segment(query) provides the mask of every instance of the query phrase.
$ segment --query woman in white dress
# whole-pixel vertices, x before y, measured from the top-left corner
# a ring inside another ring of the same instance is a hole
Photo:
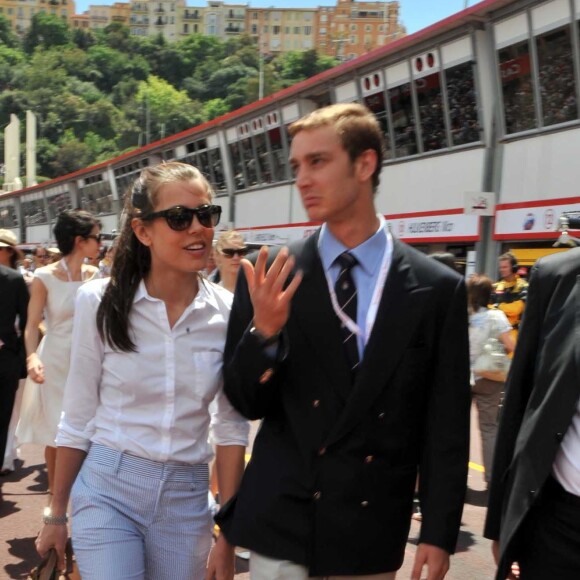
[[[84,264],[84,259],[98,255],[100,247],[100,221],[88,212],[83,210],[68,210],[58,216],[53,232],[62,256],[61,260],[35,270],[30,290],[31,295],[25,332],[28,377],[24,389],[20,418],[16,433],[19,443],[30,443],[44,445],[48,477],[49,492],[52,492],[56,452],[56,433],[61,414],[64,388],[69,368],[73,317],[76,292],[82,284],[98,275],[98,269]],[[46,334],[39,344],[39,325],[44,318]]]

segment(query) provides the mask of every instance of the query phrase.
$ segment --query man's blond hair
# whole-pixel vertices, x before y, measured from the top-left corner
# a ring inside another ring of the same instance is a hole
[[[345,104],[334,104],[314,111],[290,125],[289,130],[290,137],[295,137],[299,132],[312,130],[324,127],[331,127],[335,129],[343,146],[352,163],[365,151],[370,149],[376,152],[377,158],[377,166],[372,176],[373,190],[378,187],[384,152],[384,142],[380,126],[376,118],[371,111],[362,105],[355,103],[347,103]]]

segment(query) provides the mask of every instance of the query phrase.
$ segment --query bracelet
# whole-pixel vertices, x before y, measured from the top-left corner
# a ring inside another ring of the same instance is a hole
[[[68,512],[61,516],[53,516],[52,511],[50,507],[45,507],[43,514],[43,523],[49,525],[66,525],[68,522]]]

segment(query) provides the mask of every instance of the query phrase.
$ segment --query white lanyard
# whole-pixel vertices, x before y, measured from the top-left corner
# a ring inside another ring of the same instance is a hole
[[[366,346],[373,328],[376,318],[380,302],[390,263],[390,254],[389,250],[391,242],[389,234],[386,227],[382,227],[386,238],[386,244],[380,268],[379,275],[376,282],[369,307],[367,312],[366,323],[366,333],[364,333],[357,323],[350,318],[339,306],[335,291],[329,273],[325,272],[331,301],[335,314],[348,329],[359,337],[362,337]]]

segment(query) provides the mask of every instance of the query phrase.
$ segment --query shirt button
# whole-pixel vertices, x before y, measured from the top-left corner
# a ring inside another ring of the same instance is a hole
[[[564,436],[563,433],[559,432],[555,434],[556,441],[559,443],[563,441]]]
[[[271,368],[269,368],[260,376],[259,381],[260,384],[264,384],[268,382],[274,374],[274,370]]]
[[[363,500],[365,501],[362,501],[360,505],[364,508],[368,507],[369,503],[367,500]]]
[[[323,447],[319,449],[318,454],[320,456],[324,455],[326,453],[326,449],[327,448]]]
[[[373,462],[374,458],[374,456],[370,455],[366,457],[365,458],[364,462],[367,464]]]
[[[320,400],[316,399],[312,401],[312,404],[313,408],[318,408],[320,405]]]
[[[321,496],[321,492],[320,491],[316,491],[313,495],[313,499],[315,500],[319,500]]]

